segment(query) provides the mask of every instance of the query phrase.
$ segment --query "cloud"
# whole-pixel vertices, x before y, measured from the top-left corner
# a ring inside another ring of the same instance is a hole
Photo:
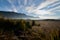
[[[27,0],[25,0],[24,3],[24,5],[27,5]]]
[[[60,4],[60,2],[58,2],[59,0],[47,0],[41,3],[40,3],[40,5],[37,6],[36,8],[34,5],[32,5],[25,8],[26,11],[29,13],[29,16],[30,14],[35,14],[33,16],[35,15],[36,16],[40,17],[40,18],[54,19],[55,18],[57,19],[58,17],[57,16],[44,16],[44,15],[54,15],[57,14],[55,12],[51,11],[54,10],[60,7],[55,7],[49,10],[44,10],[44,9],[43,10],[39,10],[42,9],[42,8],[47,7],[49,6],[50,7],[51,6],[52,7],[57,5]],[[53,4],[53,5],[50,5],[50,4]],[[56,4],[55,2],[57,2]],[[53,4],[54,2],[55,4]],[[49,5],[50,5],[50,6]]]
[[[47,11],[59,6],[60,6],[60,1],[56,1],[58,2],[55,2],[51,4],[50,4],[47,6],[41,9],[43,10],[47,10]]]
[[[24,9],[29,13],[32,13],[34,9],[34,5],[30,6],[29,6]]]
[[[16,6],[12,3],[16,1],[13,0],[7,0],[11,5],[11,7],[12,11],[17,12],[18,11],[16,7]]]
[[[55,14],[54,13],[44,10],[40,10],[35,7],[34,6],[33,4],[32,6],[26,7],[26,11],[30,14],[35,14],[39,16],[42,15],[47,15],[45,14],[51,15]]]
[[[59,8],[60,8],[59,5],[60,7],[60,2],[56,3],[52,5],[46,7],[48,8],[44,8],[48,10],[46,11],[51,11],[56,9]]]
[[[60,6],[58,6],[53,8],[49,10],[47,10],[52,12],[55,11],[56,9],[60,9]]]
[[[26,4],[27,6],[27,0],[21,1],[22,0],[7,0],[11,5],[11,9],[15,12],[19,12],[19,10],[22,10],[25,6]],[[17,4],[13,4],[17,2],[16,1],[19,3]],[[23,1],[24,5],[21,4]],[[16,6],[17,5],[19,6]]]
[[[49,5],[50,4],[54,3],[55,2],[59,0],[47,0],[43,2],[37,7],[37,9],[41,9]]]

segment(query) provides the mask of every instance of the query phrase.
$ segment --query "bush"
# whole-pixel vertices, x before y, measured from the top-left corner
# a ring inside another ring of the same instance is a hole
[[[35,21],[33,20],[32,22],[32,26],[34,26],[35,25]]]
[[[31,29],[32,27],[29,22],[26,22],[25,25],[26,25],[26,29]]]

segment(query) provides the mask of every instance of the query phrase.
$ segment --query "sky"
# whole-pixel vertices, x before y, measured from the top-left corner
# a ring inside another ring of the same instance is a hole
[[[11,11],[19,13],[23,13],[30,16],[39,17],[41,19],[60,19],[60,0],[0,0],[0,11]]]

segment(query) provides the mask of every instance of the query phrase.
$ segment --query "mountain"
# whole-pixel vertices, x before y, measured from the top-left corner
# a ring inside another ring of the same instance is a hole
[[[14,19],[25,19],[26,18],[27,19],[34,18],[36,17],[29,16],[22,13],[10,12],[4,11],[0,11],[0,18],[2,15],[3,18]]]

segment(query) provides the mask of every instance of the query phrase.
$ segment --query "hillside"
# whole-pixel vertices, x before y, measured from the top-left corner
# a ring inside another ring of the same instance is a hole
[[[0,12],[0,16],[5,17],[3,18],[7,18],[10,19],[8,18],[13,19],[21,19],[26,18],[26,19],[30,18],[34,18],[34,17],[26,15],[23,13],[19,13],[13,12],[1,11]]]

